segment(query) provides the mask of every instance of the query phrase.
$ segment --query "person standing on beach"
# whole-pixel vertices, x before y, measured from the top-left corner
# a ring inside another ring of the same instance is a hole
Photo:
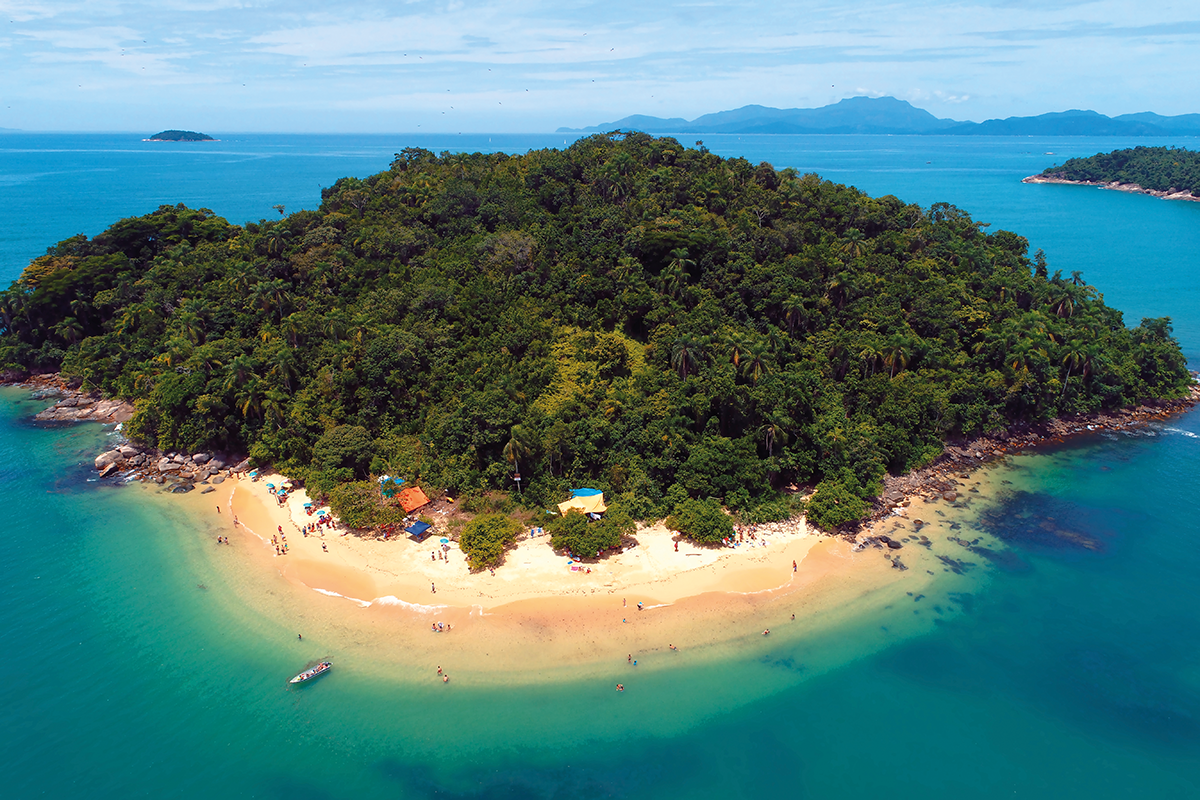
[[[436,593],[436,587],[434,583],[431,583],[431,593]]]

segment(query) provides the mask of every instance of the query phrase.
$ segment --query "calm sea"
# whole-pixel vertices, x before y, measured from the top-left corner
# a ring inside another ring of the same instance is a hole
[[[622,697],[590,680],[520,688],[460,687],[445,693],[368,665],[371,645],[330,629],[296,642],[285,589],[247,570],[232,550],[212,547],[212,532],[166,498],[90,481],[89,463],[113,432],[100,427],[44,428],[28,421],[40,404],[18,389],[0,390],[0,501],[10,514],[0,536],[0,725],[6,733],[0,767],[10,797],[521,798],[606,797],[1179,798],[1200,796],[1200,553],[1195,498],[1200,495],[1200,415],[1190,414],[1137,435],[1097,436],[1060,449],[1022,456],[989,471],[967,509],[945,509],[925,597],[879,596],[847,612],[831,633],[733,645],[711,658],[648,671]],[[1021,185],[1020,178],[1066,158],[1151,142],[1096,139],[705,136],[712,151],[800,169],[906,201],[955,203],[983,222],[1024,234],[1064,275],[1079,269],[1133,325],[1144,316],[1170,316],[1193,366],[1200,365],[1200,331],[1195,258],[1200,249],[1200,205],[1076,187]],[[207,207],[237,223],[318,205],[321,186],[382,170],[400,148],[517,151],[564,144],[563,136],[220,136],[222,142],[193,145],[142,143],[135,135],[0,135],[0,280],[9,281],[49,244],[76,233],[96,234],[115,219],[176,202]],[[284,679],[312,657],[337,654],[340,670],[300,693],[285,690]]]

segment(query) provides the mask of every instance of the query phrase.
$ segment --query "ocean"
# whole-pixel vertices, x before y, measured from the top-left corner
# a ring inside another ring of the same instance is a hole
[[[414,679],[402,656],[353,628],[297,602],[294,589],[238,557],[236,548],[213,547],[217,521],[142,486],[115,487],[93,480],[91,459],[115,434],[101,426],[47,427],[29,421],[42,402],[11,388],[0,390],[0,502],[9,509],[0,562],[0,723],[8,734],[0,763],[10,797],[507,798],[625,797],[1164,798],[1200,796],[1200,559],[1194,499],[1199,493],[1200,415],[1193,412],[1135,433],[1092,435],[995,464],[930,526],[935,547],[910,577],[926,589],[868,597],[812,633],[749,636],[705,657],[646,663],[623,696],[590,673],[540,683],[437,686]],[[1081,271],[1133,325],[1146,316],[1170,316],[1192,366],[1200,366],[1200,317],[1193,263],[1200,244],[1200,205],[1072,186],[1022,185],[1020,179],[1064,158],[1159,141],[1055,138],[824,136],[709,136],[704,143],[714,152],[787,166],[921,205],[952,202],[992,228],[1017,231],[1046,252],[1052,270]],[[563,135],[255,136],[218,134],[221,142],[183,145],[143,142],[135,135],[6,134],[0,137],[0,279],[11,280],[50,244],[76,233],[96,234],[116,219],[178,202],[209,208],[237,223],[319,205],[319,188],[384,169],[399,149],[514,151],[564,144]],[[288,691],[285,679],[310,660],[335,655],[339,669],[303,691]]]

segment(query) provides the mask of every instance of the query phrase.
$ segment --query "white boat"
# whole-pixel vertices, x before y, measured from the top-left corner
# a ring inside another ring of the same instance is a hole
[[[301,684],[312,680],[329,671],[332,667],[331,662],[325,661],[303,671],[290,679],[289,684]]]

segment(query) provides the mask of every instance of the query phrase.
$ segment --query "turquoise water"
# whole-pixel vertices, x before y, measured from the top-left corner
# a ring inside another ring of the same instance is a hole
[[[1066,448],[1018,457],[988,472],[969,506],[935,519],[933,553],[914,552],[906,580],[927,588],[871,596],[827,628],[735,642],[715,655],[669,663],[647,656],[645,673],[626,677],[619,662],[610,669],[630,690],[617,696],[608,677],[518,687],[429,685],[376,643],[295,602],[283,581],[247,569],[236,548],[213,547],[215,532],[186,514],[182,504],[143,489],[91,482],[90,460],[113,434],[99,427],[47,428],[27,422],[39,405],[19,389],[0,390],[0,500],[9,511],[0,563],[0,724],[9,735],[0,755],[7,796],[368,798],[747,797],[1195,797],[1200,791],[1200,549],[1195,546],[1200,416],[1193,413],[1139,435],[1096,436]],[[1133,324],[1143,315],[1170,315],[1193,365],[1200,360],[1200,318],[1194,296],[1200,206],[1075,187],[1025,186],[1017,181],[1055,160],[1131,144],[1105,140],[956,140],[914,137],[705,137],[711,150],[798,168],[923,204],[952,201],[982,220],[1023,233],[1066,273],[1079,268]],[[238,221],[316,204],[317,186],[382,169],[400,146],[455,147],[455,137],[252,137],[218,143],[225,151],[168,151],[111,136],[0,136],[0,278],[10,279],[51,241],[169,201],[205,205]],[[288,691],[283,682],[306,662],[333,655],[339,669],[303,691]],[[561,144],[561,137],[496,137],[496,149]]]

